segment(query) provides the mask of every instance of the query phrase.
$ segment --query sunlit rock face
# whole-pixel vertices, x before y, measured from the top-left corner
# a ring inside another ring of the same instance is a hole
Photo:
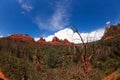
[[[52,40],[53,41],[49,43],[52,45],[61,45],[72,46],[74,44],[70,42],[66,39],[62,40],[61,40],[55,36],[54,36]]]
[[[0,80],[10,80],[7,78],[6,77],[0,70]]]
[[[48,45],[56,45],[57,46],[62,45],[71,46],[75,44],[70,42],[66,39],[62,40],[61,40],[55,36],[54,36],[52,40],[53,41],[48,42],[42,37],[36,42],[37,44]],[[8,38],[14,40],[22,41],[27,42],[35,42],[34,39],[29,36],[30,35],[24,34],[13,34],[7,37]]]
[[[29,36],[28,34],[13,34],[7,37],[10,39],[18,40],[22,41],[29,42],[34,42],[34,39]]]
[[[120,24],[116,25],[114,25],[107,27],[106,27],[104,35],[102,38],[102,40],[106,40],[118,37],[120,37]]]

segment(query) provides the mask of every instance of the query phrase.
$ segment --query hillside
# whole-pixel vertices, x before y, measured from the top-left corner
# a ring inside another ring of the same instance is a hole
[[[113,38],[120,37],[120,24],[116,24],[118,25],[113,25],[106,27],[104,37],[103,35],[102,40],[112,39]]]
[[[96,42],[94,42],[86,44],[86,51],[84,48],[82,44],[78,45],[71,43],[67,40],[60,40],[56,37],[53,38],[52,42],[47,42],[42,38],[36,42],[28,35],[20,35],[16,34],[5,38],[0,38],[0,73],[2,76],[0,75],[0,80],[50,80],[120,80],[120,38],[119,34],[120,30],[120,24],[116,25],[106,28],[106,31],[102,39]],[[112,38],[108,38],[111,37],[112,35]]]

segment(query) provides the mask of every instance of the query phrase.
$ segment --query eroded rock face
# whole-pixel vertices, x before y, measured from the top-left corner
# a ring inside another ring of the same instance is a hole
[[[60,41],[55,35],[52,40],[52,42],[59,42]]]
[[[42,37],[37,41],[37,43],[46,45],[47,44],[46,40]]]
[[[36,42],[46,42],[44,38],[42,37]]]
[[[54,45],[61,45],[72,46],[74,44],[70,42],[66,39],[62,40],[58,39],[55,35],[55,37],[53,37],[52,42],[49,44]]]
[[[24,34],[13,34],[11,35],[7,38],[18,40],[28,42],[34,42],[34,39],[29,36],[30,35]]]
[[[120,24],[116,25],[114,25],[112,26],[106,27],[104,35],[102,38],[102,40],[108,40],[113,38],[120,37]]]
[[[52,40],[53,41],[48,42],[47,43],[43,37],[41,37],[37,42],[38,44],[47,45],[51,45],[56,46],[63,45],[70,46],[75,45],[67,40],[68,39],[61,40],[55,36],[54,36]]]
[[[63,45],[70,46],[75,45],[67,40],[68,39],[61,40],[55,36],[54,36],[51,42],[46,42],[46,41],[42,36],[37,42],[38,44],[47,45],[57,45],[55,46]],[[7,37],[10,39],[22,41],[29,42],[35,42],[34,39],[29,36],[30,35],[24,34],[13,34]]]

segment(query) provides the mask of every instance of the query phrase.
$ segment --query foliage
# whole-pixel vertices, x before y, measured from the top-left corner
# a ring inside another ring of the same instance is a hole
[[[76,79],[80,78],[84,80],[86,79],[84,78],[86,77],[81,77],[84,75],[83,71],[81,67],[77,67],[82,65],[83,64],[79,63],[81,59],[81,54],[82,54],[84,50],[83,49],[81,44],[81,46],[77,46],[77,48],[74,48],[74,46],[64,46],[62,45],[58,46],[46,45],[42,45],[35,43],[28,43],[20,41],[14,40],[6,39],[2,38],[4,39],[0,39],[0,68],[5,74],[9,79],[14,80],[65,80]],[[120,72],[120,48],[120,38],[115,38],[117,39],[113,39],[106,41],[101,41],[90,43],[87,44],[87,56],[89,56],[93,55],[90,61],[91,64],[93,68],[93,73],[91,70],[91,76],[88,77],[90,78],[85,80],[100,80],[105,76],[115,71],[116,71]]]
[[[120,38],[114,38],[116,39],[112,39],[107,41],[99,41],[96,46],[97,47],[95,51],[97,51],[94,53],[96,53],[91,61],[91,62],[94,66],[95,67],[104,72],[105,75],[107,75],[115,71],[120,68],[120,50],[119,52],[120,48]]]

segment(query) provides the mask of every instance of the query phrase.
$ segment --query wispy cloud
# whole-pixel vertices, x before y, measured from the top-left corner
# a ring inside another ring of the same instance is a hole
[[[62,39],[67,39],[71,42],[77,43],[81,43],[80,36],[79,38],[78,34],[73,32],[72,29],[68,28],[66,28],[57,32],[52,35],[50,35],[47,37],[45,37],[46,41],[52,41],[52,38],[55,36],[59,37],[57,38],[64,40]],[[88,42],[86,41],[90,42],[98,40],[100,40],[104,33],[104,29],[97,29],[97,30],[89,32],[84,33],[80,33],[85,43],[86,42]]]
[[[61,28],[60,29],[68,25],[69,24],[70,12],[69,14],[70,10],[69,12],[70,8],[69,10],[71,2],[70,0],[65,0],[65,2],[61,1],[56,3],[56,9],[52,17],[52,19],[50,23],[53,27],[54,28],[59,28],[57,29]]]
[[[26,4],[22,4],[22,6],[21,6],[25,11],[29,12],[34,8],[30,5]]]
[[[111,23],[112,22],[108,21],[107,20],[106,25],[110,25]]]
[[[24,0],[19,0],[17,1],[21,4],[23,1]]]
[[[43,29],[54,30],[58,30],[62,29],[67,26],[68,26],[69,22],[70,24],[69,18],[70,20],[70,8],[71,0],[63,0],[65,1],[62,0],[55,2],[54,6],[53,10],[54,8],[54,12],[51,17],[50,15],[48,20],[48,16],[45,20],[45,17],[43,21],[43,18],[41,16],[37,16],[35,20],[35,21],[39,27],[39,28]]]
[[[30,12],[33,8],[32,3],[31,5],[30,1],[26,0],[17,0],[19,4],[20,4],[22,9],[27,12]],[[22,10],[22,12],[23,12],[23,11]]]

